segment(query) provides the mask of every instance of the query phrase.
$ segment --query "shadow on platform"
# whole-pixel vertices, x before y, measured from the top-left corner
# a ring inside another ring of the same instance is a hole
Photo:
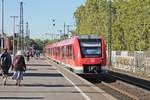
[[[27,68],[27,70],[32,71],[37,71],[38,69],[31,68]],[[46,69],[50,70],[56,70],[56,68],[50,67]]]
[[[41,83],[35,84],[30,83],[32,84],[28,83],[22,83],[21,86],[26,87],[74,87],[74,85],[70,85],[56,84],[45,84]],[[80,84],[76,84],[76,86],[81,87],[93,87],[94,85]],[[16,85],[11,83],[10,85],[9,83],[5,86],[16,86]]]
[[[27,68],[27,70],[34,71],[38,70],[39,69]]]
[[[55,84],[53,85],[47,84],[22,84],[22,86],[29,87],[65,87],[65,85],[61,85],[57,84],[59,85]]]
[[[26,64],[26,66],[51,66],[53,65],[47,64]]]
[[[30,100],[37,99],[44,99],[44,97],[0,97],[0,99],[12,99],[16,100],[17,98],[17,100],[24,99],[32,99]]]
[[[24,73],[24,76],[35,77],[64,77],[62,74],[58,73]]]
[[[69,85],[55,84],[24,84],[21,86],[34,87],[75,87],[73,85]],[[94,85],[87,85],[83,84],[79,84],[75,86],[82,87],[89,87]]]
[[[25,78],[26,76],[31,77],[64,77],[62,74],[58,73],[24,73]],[[13,74],[14,73],[9,73],[8,77],[9,76],[12,76]],[[0,76],[2,76],[1,73]]]

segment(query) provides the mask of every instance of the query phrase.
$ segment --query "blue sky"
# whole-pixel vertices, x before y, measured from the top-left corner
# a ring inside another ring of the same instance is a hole
[[[29,27],[31,31],[31,37],[34,38],[42,38],[46,36],[44,33],[54,33],[58,31],[56,30],[62,30],[63,28],[64,22],[69,25],[73,25],[75,21],[74,22],[73,14],[76,9],[82,4],[84,4],[85,0],[4,0],[5,2],[5,22],[4,29],[5,33],[9,33],[9,35],[12,34],[13,30],[13,22],[12,18],[9,17],[15,15],[19,16],[20,2],[21,1],[23,1],[24,5],[24,23],[29,22]],[[52,20],[55,19],[56,26],[54,28]],[[1,30],[1,13],[0,14],[0,32]],[[19,22],[19,17],[16,22],[17,25]],[[0,10],[1,8],[1,1],[0,3]],[[1,12],[1,9],[0,11]],[[17,29],[16,30],[17,32]]]

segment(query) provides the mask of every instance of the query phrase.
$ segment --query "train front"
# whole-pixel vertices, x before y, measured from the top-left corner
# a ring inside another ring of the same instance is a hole
[[[79,36],[78,39],[79,44],[80,52],[77,52],[80,54],[76,54],[81,56],[77,56],[78,62],[79,65],[82,66],[82,70],[83,74],[98,74],[107,72],[106,65],[106,52],[104,40],[103,38],[99,38],[96,36],[86,35],[88,36]]]

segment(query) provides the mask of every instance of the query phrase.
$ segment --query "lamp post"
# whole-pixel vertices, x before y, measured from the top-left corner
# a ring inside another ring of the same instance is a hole
[[[29,35],[30,37],[29,28],[29,24],[30,23],[26,22],[26,30],[25,43],[26,44],[25,48],[26,52],[29,48]]]
[[[70,27],[73,27],[73,25],[67,25],[67,36],[69,39],[72,35],[72,32],[70,35],[69,32],[71,32],[70,29]]]
[[[66,29],[65,31],[66,27],[66,23],[64,21],[64,36],[66,31]]]
[[[20,5],[20,26],[19,24],[20,28],[19,27],[20,31],[21,32],[19,32],[21,36],[21,49],[24,53],[24,24],[23,11],[23,2],[21,0]]]
[[[56,24],[55,21],[57,20],[53,19],[52,20],[52,24],[54,28],[53,30],[54,32]],[[55,35],[52,31],[51,38],[53,41],[55,37],[54,35]],[[48,33],[47,34],[48,36]]]
[[[4,0],[2,0],[2,27],[1,40],[1,53],[4,47]]]
[[[72,27],[72,25],[67,25],[67,31],[68,35],[70,31],[70,27]]]
[[[58,32],[58,39],[60,39],[62,34],[62,30],[57,30]]]
[[[15,19],[19,17],[17,16],[10,16],[10,18],[13,18],[13,57],[15,54],[16,49],[15,44],[15,38],[16,40],[15,33],[15,28],[16,24],[15,23]]]
[[[111,44],[112,32],[112,28],[111,30],[112,26],[112,11],[111,13],[112,5],[112,1],[110,0],[108,0],[108,9],[109,7],[108,12],[109,17],[108,20],[108,66],[111,66],[112,65],[111,58],[111,50],[112,52],[111,48]]]
[[[17,25],[17,30],[18,30],[16,35],[17,37],[17,50],[21,49],[20,48],[20,36],[22,36],[18,33],[20,33],[20,25]]]

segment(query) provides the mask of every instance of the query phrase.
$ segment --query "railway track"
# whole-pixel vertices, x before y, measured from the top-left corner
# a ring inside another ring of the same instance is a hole
[[[113,77],[119,80],[122,80],[123,81],[137,86],[147,90],[150,91],[150,81],[138,78],[131,76],[133,77],[130,76],[115,72],[111,71],[109,71],[110,78],[111,77]]]
[[[98,76],[96,80],[94,78],[93,80],[85,78],[84,76],[84,78],[91,82],[100,88],[104,89],[106,91],[114,96],[119,99],[124,98],[123,100],[149,100],[150,96],[150,81],[137,78],[126,75],[119,73],[111,71],[110,71],[108,75],[102,78],[98,78]]]

